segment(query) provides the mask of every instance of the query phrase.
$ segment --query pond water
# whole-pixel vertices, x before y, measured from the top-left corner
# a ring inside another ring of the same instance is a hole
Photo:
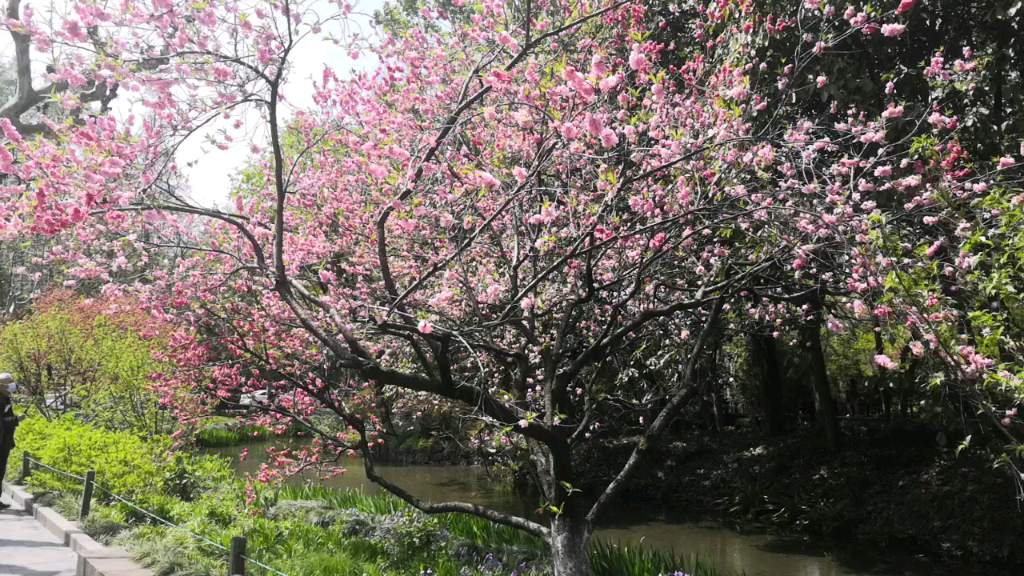
[[[618,510],[608,513],[607,526],[596,533],[599,538],[628,545],[642,544],[649,547],[708,558],[717,566],[729,572],[751,576],[977,576],[996,574],[959,565],[941,565],[917,558],[887,559],[883,561],[869,555],[843,555],[842,559],[777,536],[762,534],[744,534],[719,526],[667,519],[664,513],[647,510]],[[431,501],[461,500],[528,516],[534,506],[517,499],[511,491],[492,481],[483,467],[461,466],[391,465],[379,464],[376,468],[382,476],[409,490],[418,497]],[[363,475],[361,460],[353,458],[341,464],[350,470],[345,474],[322,481],[312,474],[292,480],[297,483],[311,481],[340,490],[358,489],[370,494],[378,494],[382,490]],[[258,473],[264,450],[272,444],[249,444],[250,456],[243,462],[239,461],[240,447],[207,449],[206,452],[231,457],[233,467],[239,474]]]

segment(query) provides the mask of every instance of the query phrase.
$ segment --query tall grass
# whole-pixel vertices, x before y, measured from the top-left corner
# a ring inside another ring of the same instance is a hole
[[[668,552],[637,546],[628,546],[595,539],[591,545],[590,556],[593,576],[642,576],[673,575],[680,572],[693,576],[723,576],[725,573],[715,567],[711,562],[694,556],[684,557]]]
[[[408,504],[394,496],[388,495],[370,496],[359,490],[339,490],[317,485],[306,485],[302,486],[285,485],[268,495],[272,500],[262,504],[265,506],[275,504],[280,501],[307,500],[323,501],[328,507],[341,510],[348,509],[355,509],[365,513],[377,515],[387,515],[409,510]]]
[[[208,427],[199,430],[196,437],[196,442],[203,447],[228,447],[253,442],[265,440],[271,435],[266,427],[242,424],[228,427]]]

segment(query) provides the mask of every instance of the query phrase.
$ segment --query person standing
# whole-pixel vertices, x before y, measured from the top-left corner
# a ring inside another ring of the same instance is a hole
[[[4,372],[0,377],[0,484],[5,477],[9,455],[15,446],[14,433],[19,421],[13,409],[12,393],[15,389],[15,384],[12,375]],[[0,509],[5,509],[11,506],[0,501]]]

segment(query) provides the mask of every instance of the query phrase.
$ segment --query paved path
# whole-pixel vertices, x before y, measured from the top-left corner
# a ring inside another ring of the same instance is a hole
[[[66,547],[19,506],[14,503],[10,509],[0,510],[0,576],[76,576],[77,554]],[[8,498],[3,498],[4,503],[11,503]]]

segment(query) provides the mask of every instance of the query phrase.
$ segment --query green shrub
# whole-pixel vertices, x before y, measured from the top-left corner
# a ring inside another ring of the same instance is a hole
[[[133,497],[151,490],[159,474],[159,464],[164,458],[168,442],[146,441],[130,433],[104,430],[80,422],[68,416],[51,421],[40,418],[28,418],[18,428],[18,446],[46,465],[79,476],[84,476],[87,470],[96,470],[96,484],[125,497]],[[27,484],[36,490],[65,492],[80,489],[81,481],[39,468],[34,468]]]
[[[56,290],[35,301],[32,313],[23,319],[0,326],[0,363],[15,375],[22,393],[27,396],[40,414],[49,420],[74,409],[82,419],[102,427],[129,430],[149,437],[170,431],[172,419],[150,388],[150,376],[165,370],[169,367],[158,360],[153,351],[162,347],[170,327],[142,311],[131,300],[84,299],[68,291]],[[46,400],[51,393],[65,400],[55,404]]]

